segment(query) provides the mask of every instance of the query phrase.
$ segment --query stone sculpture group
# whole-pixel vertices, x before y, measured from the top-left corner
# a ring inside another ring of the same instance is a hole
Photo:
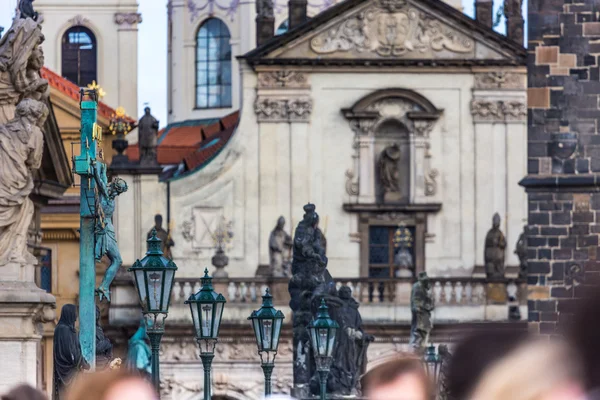
[[[41,46],[44,39],[39,23],[25,15],[19,15],[13,22],[12,27],[0,38],[0,172],[0,249],[0,265],[5,265],[10,263],[24,265],[37,263],[27,249],[27,232],[34,213],[34,207],[29,195],[34,189],[34,173],[41,165],[44,144],[42,128],[48,115],[48,108],[45,103],[49,95],[48,82],[40,77],[40,71],[45,60]]]
[[[336,345],[333,356],[333,362],[328,380],[327,392],[336,395],[355,395],[360,393],[359,378],[366,368],[366,352],[369,344],[374,338],[363,331],[358,302],[352,298],[350,288],[343,286],[338,289],[327,269],[327,260],[324,243],[324,236],[318,226],[319,220],[314,204],[307,204],[304,208],[305,213],[295,232],[293,243],[292,277],[289,283],[289,290],[291,297],[290,306],[293,311],[294,361],[294,394],[302,398],[319,393],[319,379],[317,375],[314,356],[311,350],[308,326],[315,313],[321,299],[325,300],[331,316],[340,326],[336,336]]]

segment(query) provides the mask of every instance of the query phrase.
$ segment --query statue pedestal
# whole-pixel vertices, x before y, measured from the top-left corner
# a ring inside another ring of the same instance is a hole
[[[41,355],[42,323],[53,320],[55,316],[55,298],[36,286],[33,282],[34,265],[20,265],[13,263],[0,267],[0,393],[4,393],[19,383],[26,383],[39,388],[41,380]],[[20,276],[32,276],[30,281],[15,280]]]

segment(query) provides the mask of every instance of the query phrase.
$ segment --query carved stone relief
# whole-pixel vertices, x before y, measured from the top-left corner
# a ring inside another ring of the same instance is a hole
[[[424,58],[434,57],[439,53],[446,52],[462,54],[474,52],[474,42],[468,37],[458,32],[432,16],[422,12],[407,2],[394,0],[380,0],[337,25],[314,37],[310,43],[311,49],[318,54],[330,54],[339,52],[368,53],[374,53],[382,57]]]
[[[114,18],[115,23],[118,25],[122,25],[131,26],[142,22],[142,17],[140,13],[115,13]]]
[[[79,14],[69,20],[68,22],[69,22],[71,26],[80,26],[89,24],[89,20],[81,15]]]
[[[259,89],[295,88],[309,88],[308,79],[308,74],[302,72],[285,70],[278,71],[260,72],[258,74],[258,81]]]
[[[505,71],[492,71],[488,72],[475,74],[475,89],[526,89],[526,74],[518,74]]]
[[[259,96],[254,105],[255,112],[259,122],[309,122],[313,105],[311,97],[275,97]]]
[[[516,121],[522,121],[526,119],[527,115],[527,107],[524,100],[514,100],[506,101],[482,99],[474,99],[471,103],[471,113],[476,121],[493,122]]]

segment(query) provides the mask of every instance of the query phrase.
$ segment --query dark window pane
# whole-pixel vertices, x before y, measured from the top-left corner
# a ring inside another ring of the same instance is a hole
[[[230,107],[232,104],[231,86],[222,86],[222,91],[221,96],[222,98],[222,102],[221,106],[224,107]]]
[[[369,273],[369,277],[372,278],[389,278],[390,274],[390,268],[370,268]]]
[[[226,85],[231,85],[232,81],[231,80],[231,62],[229,61],[225,61],[221,63],[222,78],[223,76],[222,83]]]
[[[379,245],[381,246],[369,246],[369,264],[389,264],[389,246]]]
[[[97,81],[97,52],[96,39],[93,33],[88,28],[81,26],[75,26],[66,31],[62,39],[62,75],[69,80],[81,87],[86,86],[94,81]]]
[[[369,229],[369,244],[382,244],[389,245],[389,233],[390,227],[385,227],[371,226]]]

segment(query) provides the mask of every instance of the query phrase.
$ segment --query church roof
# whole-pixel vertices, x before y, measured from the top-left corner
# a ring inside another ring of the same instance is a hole
[[[481,23],[469,17],[441,0],[345,0],[331,7],[314,17],[283,34],[275,37],[239,58],[244,59],[251,65],[294,65],[351,66],[355,65],[380,66],[525,66],[527,53],[524,47]],[[398,31],[392,41],[392,48],[405,46],[410,49],[411,29],[417,32],[418,28],[410,28],[412,23],[433,23],[428,27],[419,26],[420,29],[429,29],[424,36],[432,33],[439,36],[440,30],[448,41],[471,40],[472,51],[450,56],[446,50],[452,51],[452,43],[433,57],[421,56],[418,51],[411,51],[401,54],[373,55],[373,42],[391,40],[386,37],[380,38],[377,31],[367,24],[383,23],[368,13],[376,7],[380,10],[386,9],[399,23],[406,24],[407,33]],[[326,51],[316,52],[306,51],[306,49],[314,50],[315,41],[323,48],[329,46]],[[479,44],[484,51],[479,51],[474,44]],[[409,14],[416,9],[420,14]],[[359,48],[353,53],[352,48]]]
[[[41,76],[48,81],[50,86],[78,102],[80,101],[80,87],[70,81],[47,68],[43,67],[41,70]],[[97,109],[98,116],[109,120],[116,111],[101,101],[98,104],[98,111]],[[136,121],[130,118],[129,119],[130,123],[135,123]]]
[[[164,165],[182,164],[183,168],[179,173],[200,168],[210,161],[225,145],[231,136],[239,120],[239,112],[237,111],[222,118],[187,120],[170,124],[158,132],[157,151],[157,157],[159,164]],[[126,151],[129,160],[133,162],[139,161],[139,147],[133,143]]]

